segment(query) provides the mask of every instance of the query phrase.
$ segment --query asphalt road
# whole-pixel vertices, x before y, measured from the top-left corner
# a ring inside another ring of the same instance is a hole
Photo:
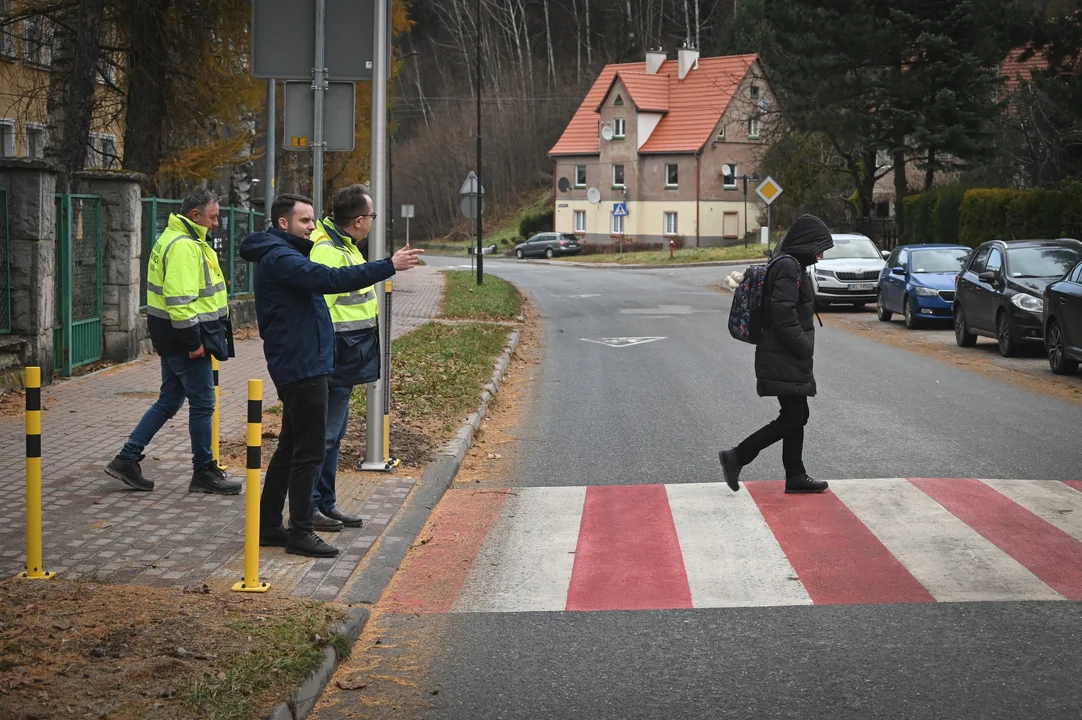
[[[368,653],[373,668],[411,668],[357,717],[498,718],[1082,718],[1082,687],[1074,677],[1082,662],[1082,608],[1075,602],[942,602],[628,611],[467,613],[440,615],[383,615],[383,645],[400,647],[393,659]],[[720,282],[721,270],[711,268],[670,271],[594,270],[486,259],[486,270],[518,284],[535,300],[545,322],[546,347],[530,411],[523,415],[520,485],[536,487],[708,483],[720,480],[716,453],[775,416],[775,401],[756,397],[751,348],[730,338],[725,326],[730,298],[703,287]],[[1082,478],[1082,408],[829,327],[817,329],[816,372],[820,395],[812,400],[805,461],[812,475],[826,479],[947,478],[1010,478],[1049,481]],[[743,473],[748,480],[783,478],[779,449],[771,449]],[[603,338],[664,338],[616,348]],[[429,265],[460,265],[464,262],[431,257]],[[325,710],[317,718],[354,717]]]

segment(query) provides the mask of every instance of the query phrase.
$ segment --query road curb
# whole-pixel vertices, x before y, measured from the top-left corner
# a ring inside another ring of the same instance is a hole
[[[588,263],[571,261],[531,259],[519,261],[534,264],[542,264],[565,267],[630,270],[657,270],[687,268],[716,267],[746,267],[750,265],[766,263],[766,258],[751,258],[753,259],[722,261],[715,261],[691,263],[676,263],[669,265],[630,264],[606,263]]]
[[[483,388],[479,409],[468,417],[452,439],[440,451],[435,459],[427,464],[417,488],[381,535],[378,548],[365,567],[350,585],[346,596],[350,617],[335,629],[334,634],[342,638],[351,651],[371,615],[367,605],[374,605],[379,599],[427,521],[432,510],[450,487],[492,400],[497,394],[521,338],[521,330],[515,330],[504,353],[496,364],[491,380]],[[278,705],[269,715],[268,720],[304,720],[312,710],[341,661],[334,647],[325,648],[323,662],[291,695],[289,701]]]

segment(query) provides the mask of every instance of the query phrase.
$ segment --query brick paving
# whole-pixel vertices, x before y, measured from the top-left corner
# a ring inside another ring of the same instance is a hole
[[[156,482],[153,493],[134,492],[103,473],[103,467],[120,449],[132,428],[157,396],[160,379],[160,361],[154,356],[86,376],[56,383],[43,389],[42,436],[44,567],[68,578],[94,578],[116,582],[181,587],[208,582],[226,587],[241,578],[243,567],[245,495],[226,497],[186,492],[192,469],[186,407],[160,431],[146,451],[144,473]],[[272,591],[324,600],[335,600],[368,550],[407,497],[415,481],[407,477],[348,474],[340,479],[339,501],[344,510],[364,516],[366,527],[323,536],[343,550],[338,558],[318,561],[285,554],[280,548],[262,548],[260,579],[272,582]],[[25,427],[22,415],[0,417],[0,472],[5,480],[0,487],[0,577],[12,576],[25,568]],[[245,432],[247,379],[263,379],[264,408],[278,401],[265,366],[260,339],[237,341],[237,356],[220,366],[220,442],[243,438]],[[396,337],[427,322],[438,313],[444,279],[437,270],[421,266],[394,278],[391,334]],[[242,467],[233,471],[242,480]]]

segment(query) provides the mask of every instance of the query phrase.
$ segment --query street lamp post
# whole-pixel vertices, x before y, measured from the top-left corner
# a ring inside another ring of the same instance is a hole
[[[476,149],[477,185],[479,190],[482,186],[482,144],[481,121],[481,94],[482,90],[481,67],[481,44],[482,40],[481,17],[481,0],[477,0],[476,7],[477,19],[476,56],[476,81],[477,85],[476,102],[476,120],[477,126]],[[483,284],[483,253],[482,249],[483,223],[481,208],[481,199],[479,194],[477,209],[477,248],[476,252],[477,262],[477,285]]]

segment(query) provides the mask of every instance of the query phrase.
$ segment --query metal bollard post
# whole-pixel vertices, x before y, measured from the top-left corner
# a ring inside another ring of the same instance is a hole
[[[270,588],[270,583],[259,581],[260,490],[261,453],[262,433],[262,380],[249,379],[248,385],[247,449],[246,480],[245,568],[243,580],[233,585],[232,590],[239,592],[267,592]]]
[[[26,541],[27,555],[26,570],[18,576],[23,579],[52,579],[56,573],[42,570],[42,488],[41,455],[41,415],[40,366],[26,367],[25,423],[26,441]]]
[[[212,454],[217,465],[223,471],[227,469],[221,462],[220,451],[220,400],[219,377],[219,361],[212,356],[211,360],[215,399],[215,405],[212,417],[212,435],[211,444]]]
[[[385,324],[386,330],[385,334],[384,361],[384,414],[383,453],[386,468],[389,470],[396,467],[400,464],[400,460],[390,456],[389,449],[391,402],[391,373],[392,317],[391,313],[392,307],[392,283],[389,278],[385,283]]]

